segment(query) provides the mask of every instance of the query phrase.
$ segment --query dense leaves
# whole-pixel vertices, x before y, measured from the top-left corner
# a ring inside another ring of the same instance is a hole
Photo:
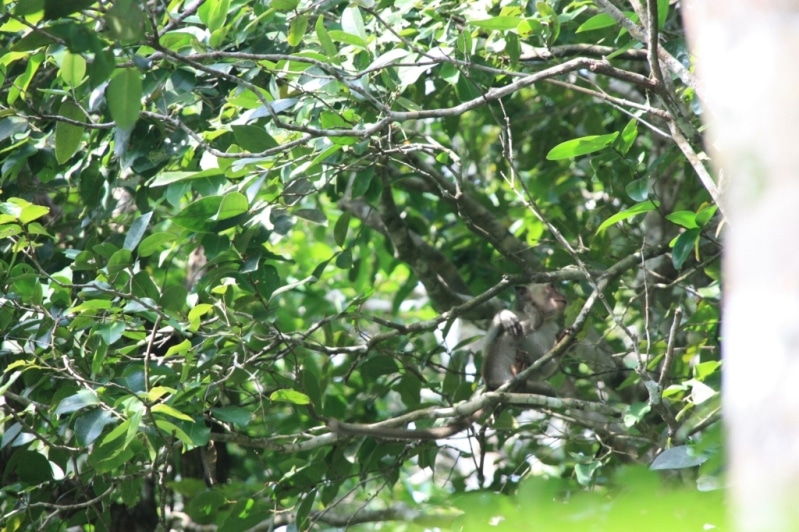
[[[491,3],[467,2],[310,3],[297,1],[5,2],[0,27],[3,112],[0,116],[0,302],[2,418],[0,512],[11,530],[76,526],[115,529],[216,526],[222,531],[295,524],[300,530],[381,521],[417,521],[424,526],[467,527],[492,522],[563,523],[564,514],[617,527],[643,507],[660,523],[719,523],[718,493],[697,492],[696,478],[714,480],[720,469],[718,313],[719,288],[716,192],[701,162],[693,82],[687,63],[679,12],[665,0],[657,2],[658,14],[619,10],[607,1]],[[328,431],[326,420],[424,427],[462,415],[445,408],[479,396],[480,331],[508,297],[511,283],[556,281],[571,299],[566,318],[574,337],[552,382],[562,398],[541,399],[534,408],[505,407],[451,440],[423,443],[340,437]],[[662,490],[658,478],[688,487],[661,500],[629,497],[624,488]],[[660,30],[664,46],[655,66],[645,44]],[[665,450],[654,474],[640,472]]]

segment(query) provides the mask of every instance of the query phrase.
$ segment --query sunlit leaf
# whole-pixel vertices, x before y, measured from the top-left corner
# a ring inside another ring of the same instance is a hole
[[[151,407],[151,411],[155,413],[160,414],[185,421],[193,422],[194,420],[190,417],[174,408],[164,403],[159,403]],[[186,438],[190,441],[188,437]]]
[[[550,150],[546,157],[549,160],[561,160],[580,156],[599,151],[606,148],[612,144],[619,135],[616,131],[615,133],[603,135],[592,135],[569,140],[557,145]]]
[[[651,200],[648,200],[637,204],[630,208],[622,211],[610,217],[600,225],[596,232],[599,233],[603,231],[607,228],[619,222],[644,213],[654,210],[659,206],[659,202]]]
[[[298,46],[302,41],[308,26],[308,17],[304,15],[300,15],[293,18],[290,24],[287,39],[289,46]]]
[[[63,59],[59,72],[62,79],[73,88],[77,87],[83,80],[86,73],[86,62],[82,55],[66,52]],[[67,116],[63,112],[63,105],[62,110],[58,113],[63,116]],[[81,111],[81,118],[83,118],[83,114]]]
[[[271,401],[282,402],[286,402],[299,405],[305,405],[310,403],[310,400],[306,394],[290,389],[281,389],[272,393],[269,397]]]
[[[611,16],[605,13],[601,13],[591,17],[579,26],[576,31],[578,33],[601,29],[614,26],[616,22]]]
[[[469,21],[469,24],[483,29],[499,31],[505,31],[517,28],[523,19],[521,17],[507,16],[498,16],[487,19]]]
[[[238,192],[231,192],[223,196],[219,206],[218,210],[213,219],[218,220],[223,220],[232,218],[246,212],[249,208],[249,207],[246,197],[242,194]]]

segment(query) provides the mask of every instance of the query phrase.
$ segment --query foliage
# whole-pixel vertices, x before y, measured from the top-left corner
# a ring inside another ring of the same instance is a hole
[[[698,122],[679,11],[663,0],[655,13],[620,11],[605,0],[526,2],[308,2],[296,0],[137,1],[4,1],[2,18],[0,150],[0,305],[2,418],[0,511],[8,530],[94,525],[98,530],[213,525],[228,531],[293,523],[300,529],[416,519],[422,526],[469,527],[469,505],[450,502],[481,500],[507,519],[534,522],[589,489],[627,512],[638,505],[614,494],[628,482],[614,473],[629,462],[648,465],[663,449],[680,449],[664,461],[667,483],[713,477],[719,469],[719,258],[717,196],[699,157]],[[326,419],[399,424],[409,412],[421,428],[479,392],[479,329],[500,307],[511,283],[557,281],[571,299],[566,318],[575,336],[552,383],[573,402],[550,400],[529,413],[510,407],[460,435],[440,442],[392,442],[330,434]],[[674,521],[719,496],[694,489],[672,500]],[[523,504],[527,486],[547,486],[535,509]],[[657,62],[646,51],[652,34],[664,44]],[[597,401],[614,408],[610,418],[589,414]]]

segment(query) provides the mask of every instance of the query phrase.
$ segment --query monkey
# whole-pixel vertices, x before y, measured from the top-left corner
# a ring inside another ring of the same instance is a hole
[[[568,303],[566,297],[553,284],[532,284],[516,287],[516,302],[513,310],[502,310],[494,316],[483,342],[483,355],[482,376],[489,391],[493,391],[512,379],[520,372],[540,358],[555,345],[561,332],[557,321]],[[427,429],[381,428],[367,425],[346,423],[333,419],[326,421],[330,431],[342,435],[361,436],[398,440],[435,440],[449,437],[468,428],[472,423],[485,414],[483,409],[445,426]],[[554,374],[558,366],[557,361],[550,361],[544,365],[536,375],[528,377],[518,392],[556,396],[554,388],[544,381]]]
[[[551,283],[516,286],[516,302],[513,310],[502,310],[494,317],[484,340],[482,375],[488,390],[493,391],[512,379],[521,371],[539,359],[555,345],[561,332],[557,320],[563,312],[568,302],[564,294]],[[554,396],[556,391],[545,380],[550,377],[557,371],[558,361],[552,360],[542,366],[536,374],[529,377],[516,391]]]

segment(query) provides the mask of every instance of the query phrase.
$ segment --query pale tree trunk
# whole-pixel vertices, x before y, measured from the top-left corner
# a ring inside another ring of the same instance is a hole
[[[799,2],[784,0],[693,0],[684,5],[684,15],[701,83],[700,96],[709,130],[708,145],[715,167],[721,170],[727,219],[724,262],[723,351],[724,368],[723,403],[728,434],[730,503],[733,521],[740,530],[799,531]]]

